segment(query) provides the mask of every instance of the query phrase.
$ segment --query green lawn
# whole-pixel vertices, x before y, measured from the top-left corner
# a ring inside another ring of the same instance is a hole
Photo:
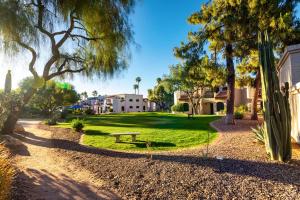
[[[219,118],[217,116],[207,115],[194,117],[194,119],[187,119],[187,115],[160,113],[132,113],[128,114],[121,114],[101,115],[89,116],[84,118],[85,126],[84,130],[85,134],[82,141],[87,145],[100,148],[119,150],[147,150],[145,143],[145,141],[151,141],[152,145],[151,150],[173,150],[181,148],[191,147],[206,143],[208,139],[208,133],[210,133],[210,141],[216,137],[217,135],[216,131],[209,126],[210,122]],[[142,134],[137,136],[137,142],[133,143],[131,141],[131,136],[121,136],[122,143],[115,143],[115,138],[108,135],[111,133],[119,133],[122,132],[139,132]],[[70,127],[70,123],[61,123],[59,127]]]

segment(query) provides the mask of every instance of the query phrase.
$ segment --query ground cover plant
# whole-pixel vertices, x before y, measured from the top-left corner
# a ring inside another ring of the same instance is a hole
[[[208,133],[210,133],[210,141],[216,138],[217,134],[215,130],[210,127],[209,123],[217,119],[219,117],[210,115],[196,116],[192,119],[188,119],[186,115],[182,114],[154,113],[130,113],[126,114],[117,114],[103,115],[87,116],[84,118],[85,126],[84,130],[85,134],[83,137],[83,143],[94,147],[119,150],[132,150],[147,151],[146,142],[151,142],[151,150],[173,150],[181,148],[197,146],[208,142]],[[115,143],[115,138],[109,135],[112,133],[122,133],[125,132],[140,132],[141,134],[137,136],[137,142],[131,142],[131,136],[121,136],[121,143]],[[70,119],[65,123],[61,123],[59,127],[66,127],[70,128],[72,119]]]

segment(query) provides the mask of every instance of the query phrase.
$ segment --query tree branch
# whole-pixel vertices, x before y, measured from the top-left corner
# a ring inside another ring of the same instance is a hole
[[[34,78],[37,78],[38,76],[38,74],[34,68],[35,62],[36,62],[37,54],[35,50],[31,47],[28,45],[24,43],[19,40],[17,41],[16,41],[19,45],[26,49],[30,51],[32,55],[32,58],[29,64],[29,71],[33,74]]]
[[[80,68],[75,70],[71,69],[67,69],[55,72],[56,73],[52,73],[51,76],[50,74],[46,80],[49,80],[57,76],[64,75],[62,74],[69,73],[79,73],[85,70],[85,68]]]

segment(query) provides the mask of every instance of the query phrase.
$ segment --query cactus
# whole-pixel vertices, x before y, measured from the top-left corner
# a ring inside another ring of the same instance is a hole
[[[11,91],[12,84],[11,75],[11,70],[8,70],[7,75],[6,73],[5,83],[4,92],[6,93],[10,93]]]
[[[272,47],[267,34],[260,34],[259,39],[259,51],[262,88],[262,93],[264,117],[265,143],[266,149],[272,160],[277,160],[286,162],[291,159],[292,154],[291,149],[291,116],[289,102],[289,84],[285,82],[284,90],[283,88],[282,92],[280,87],[277,73],[275,67],[274,56]]]

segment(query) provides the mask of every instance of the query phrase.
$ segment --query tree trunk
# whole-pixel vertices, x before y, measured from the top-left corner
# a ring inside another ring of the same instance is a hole
[[[233,52],[232,43],[231,45],[230,43],[226,45],[225,50],[226,61],[227,75],[227,82],[228,86],[227,91],[227,106],[225,122],[227,124],[234,124],[234,109],[235,91],[235,72],[233,60]]]
[[[31,88],[33,89],[29,89],[25,94],[23,98],[23,100],[22,104],[17,106],[13,106],[11,112],[8,117],[4,123],[3,127],[1,131],[2,134],[9,134],[13,133],[15,126],[25,105],[26,105],[34,94],[36,90],[36,89]]]
[[[254,85],[255,89],[254,94],[252,99],[251,112],[251,120],[258,120],[257,109],[258,95],[261,82],[260,70],[258,70],[257,75],[255,79]]]

